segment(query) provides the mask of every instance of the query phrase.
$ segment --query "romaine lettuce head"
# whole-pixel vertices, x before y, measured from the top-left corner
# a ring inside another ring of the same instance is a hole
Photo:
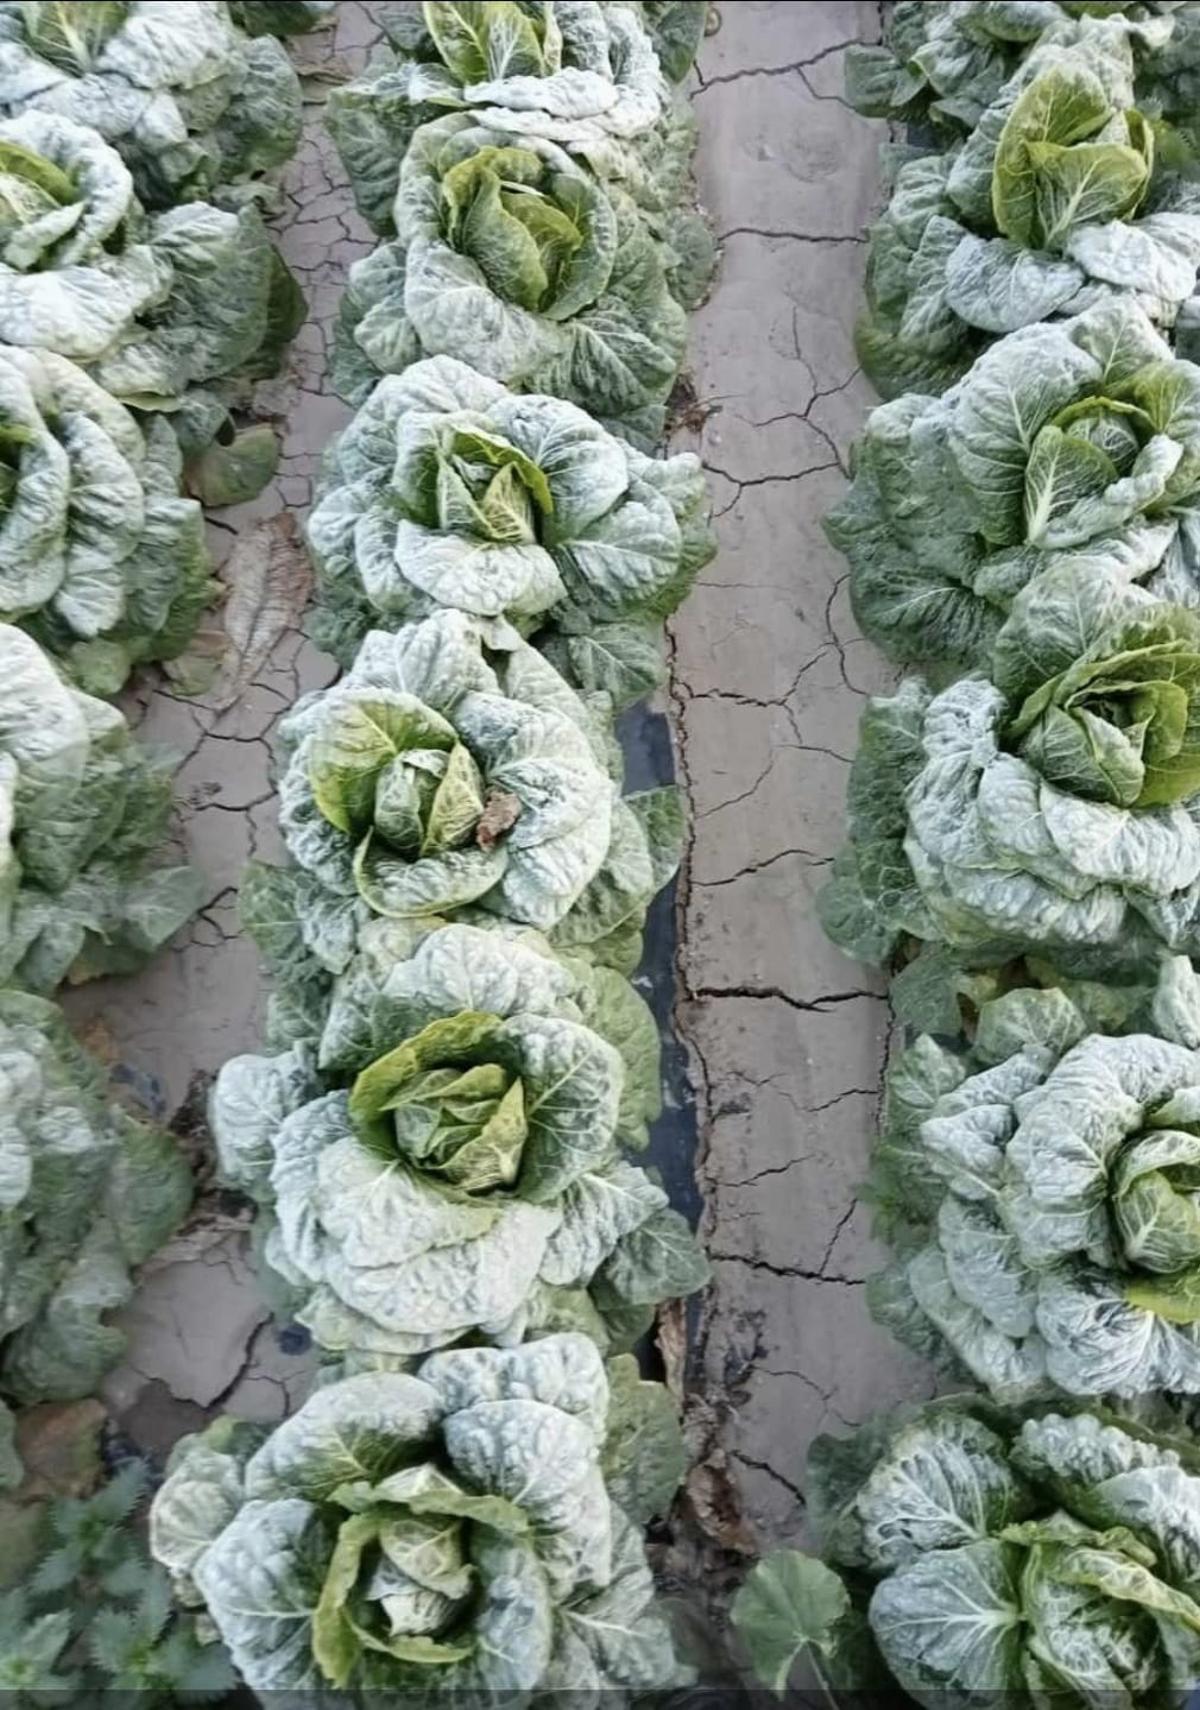
[[[399,373],[420,355],[453,355],[494,380],[567,399],[612,424],[660,438],[665,400],[682,361],[686,332],[685,314],[668,289],[662,250],[628,195],[598,180],[563,149],[545,139],[489,128],[468,114],[452,114],[416,130],[402,164],[394,213],[397,239],[355,265],[339,323],[338,389],[360,402],[381,373]]]
[[[422,8],[423,28],[408,18],[397,19],[390,29],[393,44],[376,54],[361,77],[330,92],[327,121],[349,176],[360,211],[378,232],[390,234],[401,163],[415,128],[453,109],[470,111],[479,122],[519,140],[536,136],[578,155],[599,178],[627,180],[638,193],[646,187],[647,167],[658,170],[663,131],[673,128],[671,95],[640,7],[592,3],[529,5],[506,0],[483,7],[452,0],[429,0]]]
[[[190,915],[199,902],[199,877],[187,867],[147,868],[165,840],[171,801],[171,759],[150,755],[134,745],[121,712],[68,686],[30,636],[11,626],[0,624],[0,982],[50,993],[65,977],[77,981],[100,973],[129,971],[160,946]]]
[[[620,764],[608,732],[548,662],[507,627],[449,610],[395,632],[369,634],[351,670],[335,686],[304,698],[280,726],[289,756],[281,787],[281,823],[287,848],[311,886],[344,909],[359,900],[373,913],[398,920],[453,914],[469,907],[552,933],[557,946],[612,961],[637,933],[647,904],[675,870],[680,830],[677,797],[670,789],[622,799],[608,767]]]
[[[1176,359],[1140,309],[1126,300],[1094,307],[1068,322],[1031,325],[999,340],[939,399],[907,395],[873,410],[856,453],[853,485],[826,523],[830,538],[850,559],[853,607],[864,630],[893,656],[944,665],[984,667],[1015,596],[1044,572],[1073,566],[1087,575],[1117,570],[1167,599],[1197,604],[1196,506],[1200,487],[1200,367]]]
[[[449,356],[437,356],[382,380],[328,455],[325,491],[309,522],[309,539],[325,591],[344,632],[383,619],[399,624],[450,607],[483,618],[507,617],[527,630],[552,619],[568,632],[617,637],[614,659],[627,626],[655,624],[676,608],[712,551],[704,476],[693,453],[652,460],[612,435],[577,406],[555,397],[517,393]]]
[[[825,924],[836,942],[871,959],[886,960],[903,933],[963,949],[1004,946],[1010,954],[1088,951],[1098,976],[1112,976],[1120,964],[1154,963],[1163,948],[1191,953],[1196,949],[1200,869],[1200,823],[1197,818],[1200,627],[1195,613],[1166,605],[1115,575],[1096,578],[1076,569],[1041,578],[1022,594],[996,648],[995,681],[971,675],[934,696],[916,679],[868,709],[850,788],[850,845],[823,903]]]
[[[57,1006],[43,998],[0,989],[0,1104],[4,1112],[0,1141],[0,1391],[22,1404],[87,1396],[123,1351],[123,1335],[105,1319],[132,1295],[130,1268],[146,1260],[183,1218],[191,1199],[191,1173],[172,1139],[106,1102],[103,1071],[74,1042]]]
[[[81,684],[104,693],[114,693],[137,662],[175,657],[189,639],[213,588],[199,504],[178,494],[182,455],[167,422],[150,416],[144,425],[80,368],[52,352],[0,350],[0,611],[23,622]]]
[[[1036,322],[1076,314],[1099,302],[1128,296],[1158,325],[1170,329],[1195,289],[1200,250],[1200,201],[1191,182],[1156,166],[1154,131],[1133,103],[1133,59],[1127,37],[1117,37],[1118,53],[1089,37],[1069,48],[1048,43],[1034,50],[959,150],[909,159],[900,166],[888,210],[872,232],[868,266],[868,308],[856,331],[863,367],[885,398],[909,391],[938,393],[958,379],[987,341]]]
[[[944,1358],[1004,1399],[1019,1399],[1055,1388],[1077,1395],[1137,1396],[1160,1390],[1200,1391],[1200,1226],[1195,1109],[1200,1109],[1200,985],[1186,957],[1165,966],[1150,1010],[1155,1032],[1113,1037],[1089,1030],[1085,1015],[1063,989],[1017,989],[983,1005],[972,1050],[952,1052],[923,1036],[896,1063],[886,1126],[874,1160],[875,1192],[892,1222],[902,1257],[872,1287],[878,1315],[910,1343]]]
[[[362,1706],[382,1697],[415,1702],[445,1695],[524,1706],[535,1693],[579,1694],[580,1700],[677,1684],[681,1676],[666,1623],[654,1608],[652,1583],[639,1535],[610,1497],[603,1466],[610,1395],[600,1355],[582,1336],[556,1335],[514,1350],[471,1349],[431,1355],[413,1375],[373,1371],[323,1388],[271,1434],[226,1419],[178,1446],[151,1514],[151,1549],[192,1599],[203,1602],[246,1683],[256,1693],[346,1694],[339,1702]]]
[[[617,1314],[616,1336],[627,1317],[701,1286],[707,1275],[702,1257],[660,1188],[620,1156],[621,1145],[643,1143],[658,1045],[646,1039],[646,1018],[615,993],[620,977],[597,981],[559,962],[538,938],[450,925],[409,933],[407,959],[396,931],[387,934],[396,959],[375,991],[342,992],[318,1053],[304,1043],[275,1058],[241,1057],[223,1066],[210,1114],[224,1181],[256,1198],[261,1212],[259,1248],[319,1344],[332,1352],[409,1357],[472,1335],[516,1342],[557,1295],[592,1291],[591,1310],[600,1323]]]
[[[892,13],[884,45],[851,44],[846,53],[846,95],[852,107],[870,117],[930,122],[954,139],[973,132],[1027,56],[1042,49],[1094,42],[1119,42],[1125,37],[1150,63],[1172,39],[1177,1],[1095,5],[1089,0],[919,0],[901,0]]]
[[[0,111],[9,118],[34,109],[93,127],[118,150],[134,177],[138,195],[148,206],[163,208],[257,176],[289,158],[299,140],[301,117],[300,83],[281,44],[268,35],[252,40],[235,28],[221,0],[106,0],[81,6],[73,0],[6,0],[0,6]]]
[[[782,1690],[796,1655],[811,1647],[819,1674],[834,1691],[904,1692],[929,1710],[991,1702],[1180,1702],[1191,1692],[1200,1664],[1200,1463],[1190,1440],[1154,1434],[1099,1412],[1021,1414],[963,1395],[870,1421],[849,1441],[820,1436],[809,1451],[807,1494],[822,1561],[785,1550],[755,1568],[735,1603],[733,1618],[759,1677]]]

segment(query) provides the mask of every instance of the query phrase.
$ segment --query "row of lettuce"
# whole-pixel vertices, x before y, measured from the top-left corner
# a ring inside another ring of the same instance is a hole
[[[253,418],[252,384],[276,370],[305,306],[263,223],[279,196],[267,175],[294,153],[301,131],[301,85],[277,36],[312,27],[330,8],[312,3],[33,3],[0,6],[0,1527],[6,1540],[0,1599],[0,1688],[18,1698],[120,1689],[170,1703],[176,1690],[217,1696],[233,1682],[227,1659],[172,1608],[168,1576],[148,1562],[125,1524],[142,1488],[136,1467],[90,1500],[46,1503],[42,1404],[89,1396],[123,1351],[113,1314],[131,1295],[131,1272],[175,1230],[192,1203],[192,1173],[173,1138],[113,1101],[107,1072],[77,1044],[54,998],[61,985],[137,969],[193,913],[203,895],[199,875],[166,857],[173,760],[141,749],[109,700],[143,662],[169,662],[175,688],[201,685],[204,659],[190,648],[205,609],[219,592],[207,552],[203,509],[252,497],[271,477],[279,455],[273,428]],[[66,1455],[81,1486],[99,1474],[98,1453],[81,1442]],[[85,1407],[44,1425],[51,1438],[86,1418],[93,1438],[95,1413]]]
[[[17,1405],[90,1393],[121,1350],[121,1338],[105,1316],[129,1296],[130,1270],[163,1242],[190,1204],[191,1175],[171,1140],[108,1102],[104,1075],[74,1043],[53,998],[60,985],[133,970],[163,945],[201,901],[199,875],[167,859],[172,761],[137,745],[112,695],[140,662],[180,658],[216,589],[206,548],[202,502],[244,497],[268,479],[277,458],[272,428],[236,425],[250,403],[250,384],[276,366],[304,308],[262,220],[277,194],[265,175],[292,154],[300,137],[301,84],[273,30],[309,27],[321,8],[137,1],[116,5],[27,4],[0,7],[0,840],[0,1396]],[[0,1489],[19,1482],[11,1411],[0,1401]]]
[[[639,1156],[662,1103],[657,1022],[633,981],[648,907],[678,864],[683,808],[673,787],[626,793],[615,716],[663,680],[663,625],[712,551],[698,460],[655,455],[683,354],[687,305],[702,292],[713,250],[688,200],[692,118],[676,88],[700,40],[703,4],[429,4],[384,21],[389,40],[360,77],[331,91],[328,121],[378,246],[350,271],[339,327],[334,373],[358,413],[327,453],[308,535],[319,578],[312,630],[345,667],[335,685],[305,696],[281,722],[278,793],[286,866],[253,866],[242,885],[242,915],[272,974],[266,1054],[233,1058],[214,1087],[210,1116],[223,1182],[254,1200],[259,1278],[277,1314],[306,1326],[322,1361],[322,1381],[301,1408],[273,1430],[226,1418],[177,1446],[151,1514],[151,1544],[185,1607],[201,1609],[252,1691],[524,1702],[541,1693],[643,1692],[683,1678],[646,1562],[642,1527],[668,1509],[686,1462],[669,1391],[642,1378],[633,1350],[664,1304],[702,1287],[708,1271],[691,1230]]]
[[[979,1388],[875,1419],[850,1440],[817,1439],[805,1490],[821,1559],[784,1551],[759,1565],[738,1597],[734,1617],[762,1679],[781,1689],[805,1648],[834,1690],[900,1689],[921,1703],[1180,1702],[1200,1679],[1200,1456],[1192,1430],[1200,1384],[1200,777],[1200,369],[1192,361],[1199,318],[1200,184],[1196,170],[1200,7],[952,2],[897,6],[887,46],[849,51],[848,94],[862,112],[908,122],[910,145],[891,149],[891,203],[869,238],[868,307],[857,332],[861,362],[884,397],[857,444],[851,487],[827,525],[849,568],[860,625],[909,674],[865,712],[849,790],[849,839],[819,904],[827,931],[849,953],[890,973],[892,1002],[912,1041],[891,1066],[868,1190],[893,1260],[867,1289],[875,1317],[955,1385]]]

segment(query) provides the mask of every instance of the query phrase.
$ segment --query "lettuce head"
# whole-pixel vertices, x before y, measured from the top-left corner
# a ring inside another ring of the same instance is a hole
[[[1200,677],[1200,626],[1193,612],[1164,604],[1112,572],[1106,579],[1073,569],[1032,583],[1018,601],[996,648],[995,680],[972,674],[935,696],[918,680],[907,681],[895,697],[874,702],[865,717],[850,789],[851,844],[821,905],[834,940],[872,959],[886,959],[904,935],[977,952],[1000,946],[1011,954],[1084,955],[1101,977],[1112,977],[1122,965],[1154,964],[1162,950],[1194,952],[1200,894],[1196,695]]]
[[[871,1287],[872,1304],[882,1319],[908,1342],[966,1372],[1002,1399],[1018,1400],[1056,1389],[1077,1395],[1134,1397],[1162,1389],[1193,1394],[1200,1388],[1199,1286],[1200,1250],[1193,1115],[1200,1064],[1200,988],[1187,957],[1165,963],[1146,1019],[1156,1030],[1114,1037],[1092,1030],[1084,1010],[1064,989],[1015,989],[983,1005],[970,1050],[949,1050],[924,1035],[897,1062],[888,1099],[888,1118],[874,1158],[875,1191],[891,1220],[899,1258]]]
[[[907,394],[873,410],[856,453],[853,484],[826,524],[831,539],[850,559],[853,608],[864,631],[895,657],[943,666],[988,666],[996,637],[1017,595],[1045,571],[1072,569],[1099,577],[1115,570],[1174,603],[1197,604],[1196,503],[1200,485],[1200,367],[1176,358],[1136,303],[1119,301],[1098,305],[1069,321],[1031,325],[997,340],[940,399]]]
[[[441,117],[447,109],[470,112],[481,123],[520,140],[537,137],[575,153],[600,178],[625,180],[641,191],[648,169],[661,170],[662,133],[673,129],[671,93],[640,7],[592,3],[530,7],[513,0],[482,7],[453,0],[427,0],[419,20],[400,16],[388,27],[392,43],[374,56],[362,76],[330,93],[327,121],[349,176],[360,211],[377,232],[390,233],[401,164],[416,126]]]
[[[349,1377],[320,1390],[272,1433],[228,1419],[177,1446],[151,1516],[151,1551],[171,1572],[184,1600],[204,1605],[248,1687],[258,1693],[344,1694],[347,1705],[460,1693],[470,1702],[498,1699],[523,1707],[537,1694],[572,1693],[584,1698],[665,1688],[683,1679],[665,1619],[657,1612],[640,1536],[616,1503],[610,1453],[617,1409],[598,1352],[580,1336],[555,1335],[513,1350],[469,1349],[433,1354],[412,1374],[378,1371]]]
[[[337,442],[327,461],[324,493],[309,522],[309,538],[330,610],[322,626],[322,638],[356,636],[380,618],[397,624],[450,608],[485,619],[507,617],[526,631],[550,622],[580,643],[567,651],[583,688],[606,688],[620,702],[642,692],[646,637],[679,603],[712,550],[703,473],[693,453],[652,460],[613,435],[577,406],[555,397],[515,392],[449,356],[439,355],[383,380]],[[587,647],[593,660],[606,650],[603,679],[588,680]]]
[[[575,157],[546,139],[488,127],[463,112],[417,128],[402,163],[394,212],[397,239],[355,264],[341,314],[337,368],[339,390],[360,402],[381,372],[398,373],[420,356],[453,355],[493,380],[568,400],[650,444],[661,437],[665,400],[682,361],[686,330],[684,313],[669,291],[662,249],[628,195],[594,177]]]
[[[707,1273],[695,1242],[659,1187],[621,1156],[622,1146],[645,1144],[645,1118],[657,1108],[657,1034],[652,1020],[620,976],[563,963],[535,936],[447,924],[386,935],[392,958],[378,983],[343,981],[319,1045],[306,1040],[280,1056],[234,1058],[220,1071],[210,1113],[224,1180],[259,1202],[259,1249],[301,1320],[331,1352],[409,1357],[472,1335],[514,1342],[549,1313],[590,1321],[605,1346],[642,1327],[658,1302],[701,1287]]]
[[[660,789],[622,799],[614,770],[620,762],[608,731],[554,668],[506,625],[449,610],[393,633],[369,634],[351,670],[335,686],[304,698],[280,726],[288,757],[281,785],[281,822],[285,843],[311,897],[314,891],[353,923],[364,911],[401,921],[474,909],[550,933],[559,948],[574,948],[600,960],[619,959],[637,936],[646,905],[675,869],[681,831],[676,793]]]
[[[1195,290],[1200,250],[1200,201],[1190,180],[1156,160],[1155,130],[1134,102],[1134,59],[1127,35],[1089,36],[1069,47],[1048,42],[1034,49],[961,146],[942,155],[918,155],[900,165],[889,207],[871,234],[867,311],[857,327],[857,345],[867,373],[885,398],[909,391],[937,394],[960,376],[988,341],[1030,324],[1076,314],[1096,304],[1128,296],[1160,327],[1172,328]]]
[[[300,139],[301,86],[282,45],[269,34],[251,39],[236,28],[222,0],[91,0],[84,6],[72,0],[7,0],[0,8],[0,112],[11,118],[34,109],[93,128],[118,150],[132,173],[139,197],[148,207],[165,208],[252,179],[289,158]]]
[[[807,1650],[832,1693],[905,1694],[928,1710],[962,1709],[985,1700],[1026,1704],[1064,1696],[1080,1701],[1171,1702],[1186,1698],[1200,1668],[1200,1465],[1191,1439],[1157,1434],[1099,1412],[1021,1414],[964,1394],[871,1420],[847,1441],[820,1436],[809,1451],[807,1503],[820,1558],[782,1551],[755,1567],[735,1602],[732,1617],[759,1677],[782,1693],[797,1655]]]

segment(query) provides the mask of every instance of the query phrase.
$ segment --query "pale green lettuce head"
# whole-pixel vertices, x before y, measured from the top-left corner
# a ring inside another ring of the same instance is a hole
[[[609,768],[620,764],[606,730],[548,662],[507,628],[448,611],[390,634],[369,634],[350,672],[333,687],[305,698],[280,727],[290,755],[280,790],[284,841],[307,886],[344,908],[359,901],[375,914],[401,920],[458,913],[468,907],[551,932],[558,946],[617,963],[637,936],[647,903],[675,869],[680,831],[677,798],[669,789],[622,800]]]
[[[1200,367],[1177,360],[1136,304],[1120,301],[1092,308],[1069,322],[1032,325],[999,340],[940,399],[906,395],[873,411],[856,452],[853,485],[826,524],[831,538],[850,560],[852,601],[863,630],[894,656],[944,665],[988,665],[995,639],[1016,596],[1042,573],[1071,567],[1088,576],[1116,571],[1174,602],[1197,604],[1196,502],[1200,487]]]
[[[53,353],[10,349],[0,355],[0,612],[23,622],[84,686],[109,694],[119,688],[132,666],[144,660],[170,658],[182,650],[212,592],[199,503],[178,495],[182,455],[166,422],[150,418],[145,425],[78,367]]]
[[[36,644],[18,629],[0,624],[0,981],[48,993],[69,976],[74,982],[100,973],[129,971],[160,946],[187,918],[199,902],[199,877],[186,867],[147,868],[165,841],[171,800],[169,759],[150,755],[137,748],[118,709],[68,687]]]
[[[701,1287],[707,1273],[695,1242],[659,1187],[621,1157],[620,1146],[645,1144],[645,1118],[654,1111],[658,1057],[654,1025],[620,978],[561,963],[538,938],[452,925],[410,933],[407,959],[395,930],[387,938],[396,956],[381,984],[341,988],[317,1053],[306,1043],[274,1058],[236,1057],[219,1075],[210,1113],[224,1180],[258,1201],[260,1250],[319,1344],[330,1351],[406,1358],[471,1335],[515,1342],[548,1313],[562,1314],[572,1298],[606,1344],[642,1327],[658,1302]]]
[[[1195,289],[1200,250],[1200,202],[1189,180],[1156,170],[1154,132],[1133,103],[1133,58],[1128,37],[1087,37],[1069,46],[1047,44],[1034,50],[959,150],[907,159],[898,170],[889,207],[872,232],[868,269],[868,307],[855,335],[865,370],[884,397],[911,391],[937,394],[960,377],[987,341],[1036,322],[1073,315],[1106,300],[1129,297],[1159,326],[1170,329]]]
[[[782,1689],[796,1655],[809,1648],[822,1680],[836,1693],[906,1694],[929,1710],[991,1702],[1177,1702],[1187,1698],[1200,1666],[1200,1464],[1190,1440],[1156,1435],[1098,1412],[1022,1417],[965,1394],[871,1420],[849,1440],[819,1437],[810,1451],[805,1494],[822,1561],[785,1550],[754,1569],[734,1606],[734,1620],[760,1679]]]
[[[411,18],[398,18],[389,26],[393,44],[376,55],[359,78],[331,92],[327,119],[364,217],[380,232],[389,233],[401,163],[415,127],[454,109],[470,111],[481,123],[519,138],[540,137],[577,154],[600,179],[624,179],[639,196],[647,189],[648,170],[659,166],[660,135],[672,127],[671,94],[639,7],[590,3],[529,5],[510,0],[484,7],[447,0],[433,0],[422,7],[423,29]]]
[[[581,684],[611,689],[620,701],[630,695],[620,678],[627,637],[659,622],[676,607],[712,550],[703,473],[694,454],[652,460],[618,439],[576,406],[551,396],[516,393],[448,356],[440,355],[383,380],[338,441],[327,462],[325,492],[309,522],[309,539],[335,623],[344,636],[382,619],[399,623],[450,607],[483,618],[507,617],[527,631],[552,620],[566,633],[610,640],[614,661],[609,681]],[[640,692],[641,655],[634,646],[628,667]]]
[[[482,126],[469,114],[452,114],[416,130],[403,161],[394,213],[397,240],[354,266],[339,328],[338,389],[360,401],[381,372],[399,372],[418,356],[453,355],[485,375],[529,391],[552,393],[651,443],[661,437],[665,400],[682,360],[686,330],[684,312],[669,293],[662,250],[628,196],[598,180],[554,142]]]
[[[57,1006],[39,997],[2,989],[0,1001],[0,1390],[21,1404],[86,1396],[121,1355],[125,1338],[105,1317],[132,1295],[130,1268],[145,1261],[185,1215],[191,1198],[191,1175],[174,1142],[106,1101],[103,1072],[74,1042]]]
[[[1142,1019],[1155,1029],[1112,1038],[1091,1030],[1085,1011],[1064,990],[1015,989],[983,1005],[970,1051],[950,1051],[923,1036],[896,1062],[888,1100],[888,1118],[873,1163],[875,1190],[902,1256],[872,1286],[872,1302],[880,1317],[910,1343],[965,1370],[1004,1400],[1060,1389],[1072,1394],[1136,1396],[1159,1390],[1200,1391],[1200,1212],[1196,1112],[1200,1105],[1200,987],[1186,957],[1166,963]]]
[[[603,1695],[665,1688],[681,1679],[667,1626],[656,1610],[640,1538],[606,1485],[612,1440],[609,1389],[597,1350],[582,1336],[558,1335],[509,1351],[477,1349],[434,1354],[412,1375],[376,1372],[346,1379],[319,1391],[270,1435],[227,1419],[178,1446],[151,1515],[151,1548],[192,1600],[203,1602],[247,1685],[259,1694],[344,1691],[349,1705],[391,1694],[421,1702],[429,1695],[526,1705],[536,1693],[577,1693],[590,1703]]]
[[[268,35],[252,40],[236,29],[222,0],[103,0],[80,7],[71,0],[6,0],[0,7],[0,111],[9,118],[34,109],[96,128],[119,152],[133,174],[138,196],[149,206],[163,208],[257,176],[292,155],[301,133],[300,83],[281,44]]]

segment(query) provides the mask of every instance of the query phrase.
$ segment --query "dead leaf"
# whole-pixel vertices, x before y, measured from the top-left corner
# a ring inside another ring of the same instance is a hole
[[[476,844],[482,849],[489,850],[516,824],[521,812],[521,803],[519,798],[511,792],[493,791],[488,797],[475,831]]]
[[[212,692],[211,705],[223,712],[238,702],[286,630],[297,628],[313,588],[313,573],[295,516],[288,510],[262,520],[238,540],[220,572],[230,591],[223,610],[227,646],[218,680]]]
[[[100,1481],[102,1470],[98,1435],[107,1415],[105,1407],[93,1397],[79,1402],[39,1404],[22,1412],[17,1417],[16,1448],[26,1473],[16,1498],[23,1503],[43,1497],[80,1496],[89,1494]]]

